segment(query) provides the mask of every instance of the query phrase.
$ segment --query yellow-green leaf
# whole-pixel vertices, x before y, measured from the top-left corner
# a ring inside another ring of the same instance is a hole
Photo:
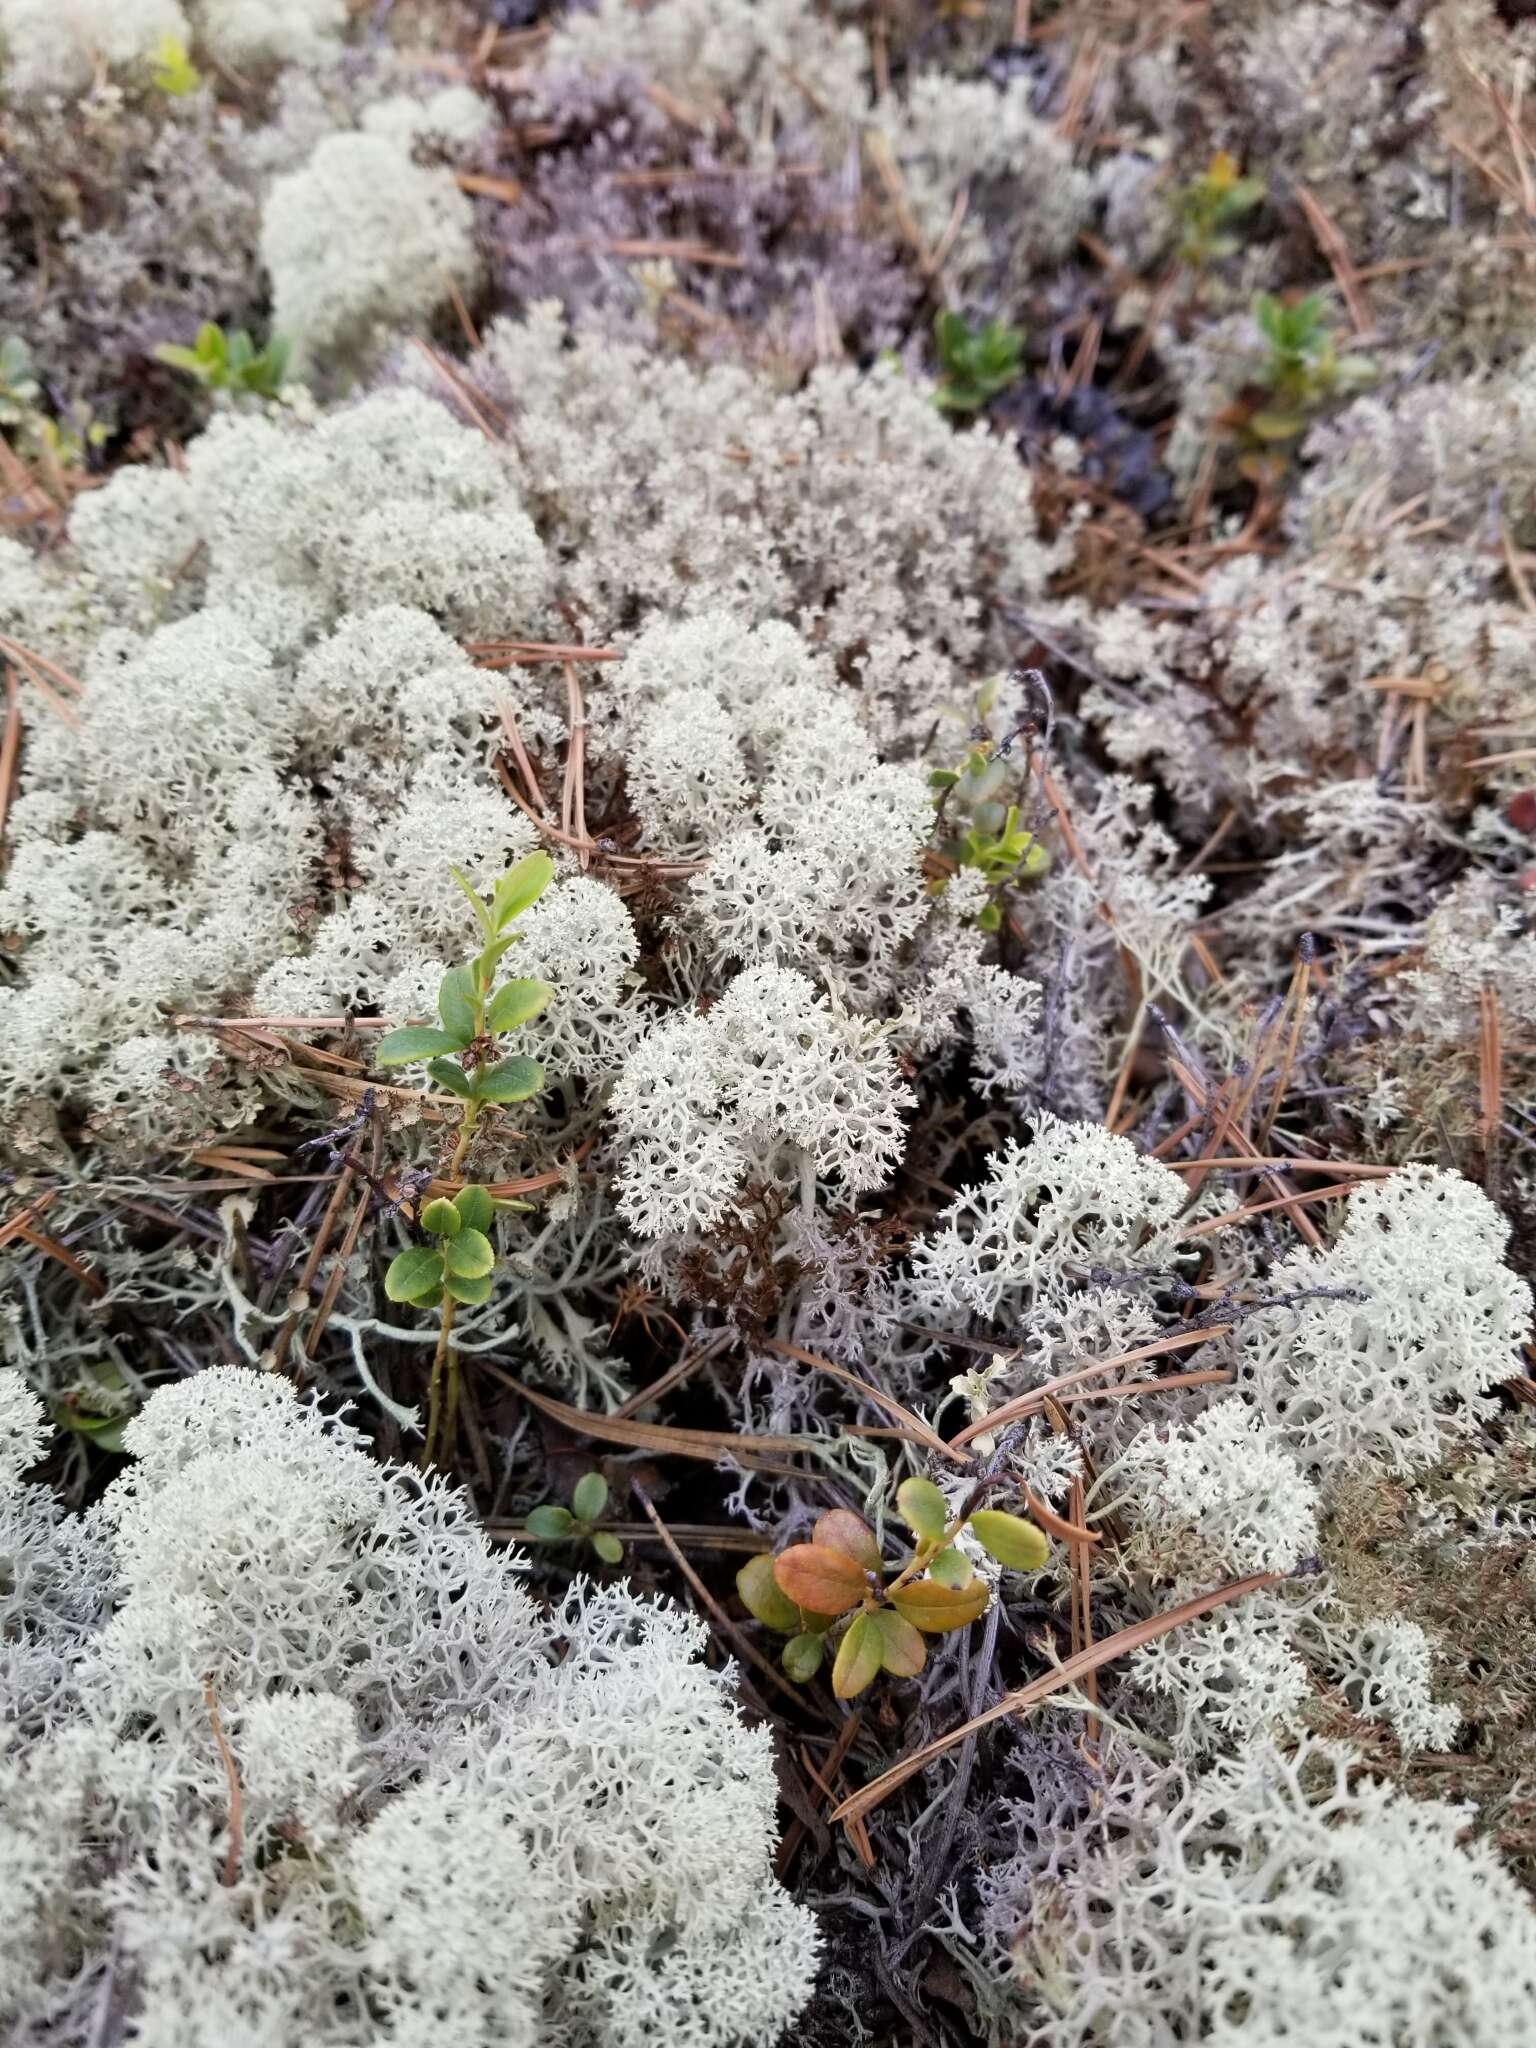
[[[785,1645],[781,1655],[781,1663],[787,1675],[797,1683],[805,1683],[815,1676],[824,1659],[825,1648],[822,1636],[805,1633],[793,1637]]]
[[[890,1601],[900,1615],[923,1633],[943,1633],[969,1624],[985,1611],[990,1599],[989,1588],[980,1580],[965,1588],[951,1588],[925,1577],[891,1593]]]
[[[782,1634],[798,1636],[802,1629],[800,1610],[777,1583],[772,1555],[765,1552],[749,1559],[736,1574],[736,1583],[739,1596],[750,1614],[765,1626]]]
[[[487,1189],[481,1185],[470,1184],[461,1189],[453,1198],[453,1205],[459,1215],[461,1227],[469,1228],[488,1233],[495,1211],[495,1205]]]
[[[832,1682],[833,1694],[840,1699],[851,1699],[866,1689],[882,1668],[884,1639],[873,1615],[861,1613],[855,1617],[842,1639],[834,1664]]]
[[[478,1280],[489,1275],[494,1268],[495,1254],[489,1239],[478,1230],[462,1229],[456,1235],[445,1239],[443,1249],[449,1274],[463,1279]]]
[[[936,1484],[926,1478],[912,1477],[903,1481],[897,1492],[897,1507],[903,1521],[911,1532],[924,1542],[936,1542],[943,1539],[950,1515],[943,1496]]]
[[[969,1525],[976,1538],[992,1557],[1009,1569],[1039,1571],[1047,1562],[1048,1548],[1044,1534],[1033,1521],[1003,1511],[984,1509],[971,1514]]]
[[[940,1552],[932,1559],[929,1568],[929,1574],[941,1584],[953,1588],[963,1588],[969,1584],[974,1576],[973,1568],[969,1560],[959,1548],[952,1546]]]
[[[921,1634],[913,1625],[899,1614],[888,1608],[877,1612],[871,1617],[879,1631],[881,1642],[881,1661],[885,1670],[895,1677],[912,1677],[922,1671],[926,1662],[926,1650]]]

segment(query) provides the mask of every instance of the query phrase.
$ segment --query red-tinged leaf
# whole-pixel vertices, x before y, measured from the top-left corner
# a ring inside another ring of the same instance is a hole
[[[833,1668],[832,1685],[834,1695],[840,1699],[851,1699],[867,1688],[882,1668],[884,1638],[872,1615],[861,1612],[850,1625],[841,1642]]]
[[[815,1545],[839,1551],[850,1557],[865,1571],[879,1572],[881,1565],[880,1553],[872,1530],[858,1515],[847,1509],[834,1509],[823,1514],[815,1524],[812,1540]]]
[[[790,1600],[808,1613],[838,1615],[859,1604],[868,1590],[866,1573],[844,1552],[814,1544],[801,1544],[790,1547],[775,1560],[775,1576],[780,1587]]]
[[[921,1634],[912,1624],[890,1609],[882,1609],[872,1616],[881,1636],[881,1659],[884,1670],[896,1677],[912,1677],[921,1672],[926,1664],[926,1648]]]
[[[979,1617],[989,1605],[990,1590],[980,1579],[964,1589],[949,1588],[931,1579],[920,1579],[890,1594],[891,1603],[903,1618],[925,1633],[943,1633],[967,1625]]]

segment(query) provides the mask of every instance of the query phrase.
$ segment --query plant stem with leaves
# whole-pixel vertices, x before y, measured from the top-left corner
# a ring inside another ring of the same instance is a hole
[[[407,1027],[385,1034],[374,1057],[384,1068],[425,1061],[429,1076],[460,1103],[459,1125],[447,1170],[449,1180],[459,1177],[484,1110],[528,1099],[543,1088],[541,1063],[524,1055],[497,1056],[496,1038],[531,1020],[545,1008],[555,992],[543,980],[517,979],[495,986],[496,967],[516,936],[515,921],[543,892],[554,875],[548,855],[535,852],[516,864],[496,885],[488,904],[455,868],[452,876],[472,905],[486,943],[472,959],[448,970],[439,988],[439,1027]],[[525,1205],[494,1200],[485,1187],[470,1184],[424,1204],[416,1223],[434,1243],[414,1245],[394,1258],[384,1280],[389,1300],[440,1310],[440,1326],[428,1390],[428,1425],[420,1463],[440,1462],[454,1440],[458,1405],[458,1361],[451,1340],[456,1305],[481,1306],[489,1297],[496,1254],[487,1234],[497,1211]]]

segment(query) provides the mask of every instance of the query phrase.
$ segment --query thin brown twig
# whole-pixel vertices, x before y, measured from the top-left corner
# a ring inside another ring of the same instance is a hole
[[[221,1879],[224,1888],[232,1888],[238,1880],[243,1840],[243,1806],[241,1782],[236,1764],[226,1739],[210,1675],[203,1680],[203,1695],[214,1739],[225,1770],[228,1786],[228,1824],[229,1844]]]
[[[730,1619],[702,1582],[671,1534],[639,1480],[631,1478],[631,1489],[667,1550],[673,1562],[724,1639],[778,1691],[803,1712],[807,1699],[761,1654],[756,1647]]]
[[[22,731],[19,690],[14,676],[7,667],[5,679],[6,709],[3,735],[0,739],[0,839],[2,839],[16,780]]]
[[[798,1345],[776,1339],[761,1339],[763,1348],[809,1366],[849,1385],[897,1422],[905,1438],[960,1465],[971,1461],[943,1438],[928,1424],[898,1401],[847,1369]]]

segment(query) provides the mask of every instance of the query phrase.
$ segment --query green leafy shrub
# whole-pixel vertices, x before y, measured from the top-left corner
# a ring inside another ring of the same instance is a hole
[[[527,1100],[542,1090],[544,1078],[541,1062],[522,1055],[497,1056],[496,1039],[538,1016],[554,996],[550,985],[537,979],[515,979],[495,987],[496,967],[516,937],[515,920],[541,896],[553,877],[553,865],[546,853],[534,852],[515,864],[497,884],[488,905],[455,867],[451,872],[476,913],[487,944],[472,960],[450,969],[442,980],[438,1001],[440,1027],[404,1027],[387,1033],[376,1048],[376,1064],[387,1068],[425,1061],[432,1080],[463,1103],[459,1139],[448,1171],[457,1173],[483,1109]]]
[[[935,335],[943,377],[934,394],[934,403],[945,412],[977,412],[1021,375],[1023,332],[993,318],[974,332],[961,314],[947,308],[936,317]]]
[[[1032,832],[1021,826],[1019,804],[1002,799],[1012,770],[1005,746],[993,746],[987,728],[1001,678],[993,678],[978,694],[975,705],[978,733],[959,768],[934,770],[928,780],[939,801],[940,853],[959,868],[972,868],[984,877],[992,894],[977,913],[978,928],[991,933],[1002,926],[1001,891],[1012,882],[1037,877],[1049,867],[1049,853]]]
[[[1239,246],[1238,237],[1230,231],[1265,200],[1267,186],[1262,178],[1239,175],[1237,163],[1226,151],[1217,151],[1204,173],[1178,190],[1173,209],[1179,229],[1178,260],[1195,269],[1211,261],[1234,254]]]
[[[978,1619],[990,1604],[991,1590],[959,1543],[964,1532],[1002,1567],[1038,1571],[1048,1558],[1045,1538],[1032,1521],[970,1502],[954,1513],[933,1481],[911,1476],[897,1489],[896,1509],[914,1539],[910,1555],[889,1579],[873,1529],[849,1509],[830,1510],[816,1521],[810,1543],[794,1544],[776,1557],[763,1553],[751,1559],[737,1574],[738,1593],[751,1615],[787,1640],[780,1661],[795,1682],[806,1683],[822,1667],[831,1630],[848,1615],[833,1664],[832,1687],[837,1698],[854,1698],[883,1671],[895,1677],[914,1677],[927,1664],[924,1636],[951,1632]]]
[[[155,350],[156,360],[192,376],[207,389],[236,391],[274,400],[279,395],[287,369],[290,347],[284,338],[274,335],[263,349],[258,351],[247,329],[238,329],[228,336],[219,325],[209,322],[200,327],[193,347],[164,343]]]
[[[613,1533],[596,1526],[608,1506],[609,1490],[607,1481],[600,1472],[594,1470],[583,1474],[574,1487],[569,1508],[555,1503],[541,1504],[529,1512],[525,1526],[527,1535],[541,1542],[587,1542],[600,1560],[609,1565],[620,1565],[624,1556],[623,1545]]]

